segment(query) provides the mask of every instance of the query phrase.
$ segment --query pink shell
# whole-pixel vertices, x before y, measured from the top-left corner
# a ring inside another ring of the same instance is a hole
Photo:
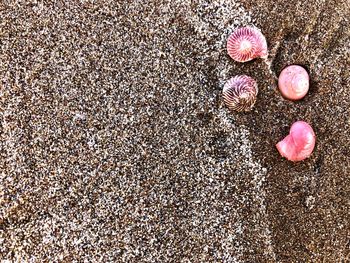
[[[228,80],[223,89],[223,98],[226,105],[230,110],[241,111],[249,111],[254,106],[256,99],[258,91],[258,87],[256,81],[252,78],[248,76],[244,75],[240,75],[232,78]]]
[[[259,57],[263,58],[267,58],[268,55],[267,44],[266,40],[264,36],[258,29],[251,27],[242,27],[233,32],[228,39],[227,44],[227,51],[230,57],[236,61],[241,62],[245,62]]]
[[[304,97],[307,93],[309,89],[309,76],[307,72],[303,67],[296,65],[291,65],[282,70],[279,77],[278,83],[279,89],[283,96],[288,99],[293,100],[298,100]]]
[[[291,127],[289,135],[284,138],[283,140],[276,144],[278,150],[282,157],[286,157],[289,161],[300,161],[308,158],[311,154],[315,146],[316,138],[315,134],[311,126],[307,123],[303,121],[296,121]]]

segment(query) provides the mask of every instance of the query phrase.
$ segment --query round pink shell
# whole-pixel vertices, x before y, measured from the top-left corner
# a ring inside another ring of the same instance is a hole
[[[309,76],[307,71],[303,67],[296,65],[291,65],[282,70],[279,77],[278,82],[278,86],[280,91],[285,98],[292,100],[298,100],[304,97],[307,93],[309,89]]]
[[[240,75],[232,78],[228,80],[223,89],[223,98],[226,105],[230,110],[239,111],[249,111],[254,106],[256,99],[258,91],[258,87],[256,81],[252,78],[248,76],[244,75]]]
[[[263,58],[267,58],[268,55],[267,44],[266,40],[264,36],[258,29],[251,27],[242,27],[233,32],[228,39],[227,44],[227,51],[230,57],[236,61],[241,62],[245,62],[259,57]]]
[[[276,146],[281,156],[286,158],[291,161],[300,161],[308,158],[311,154],[315,146],[316,138],[315,134],[311,126],[307,123],[303,121],[297,121],[292,125],[288,136],[286,136],[283,140],[276,144]]]

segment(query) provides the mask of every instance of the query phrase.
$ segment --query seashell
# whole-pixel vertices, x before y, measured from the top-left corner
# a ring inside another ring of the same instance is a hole
[[[256,99],[258,91],[258,87],[256,81],[252,78],[248,76],[244,75],[240,75],[232,78],[228,80],[223,89],[223,98],[226,105],[230,110],[239,111],[249,111],[254,106]]]
[[[292,100],[298,100],[304,97],[307,93],[309,89],[309,76],[307,71],[302,67],[298,65],[291,65],[282,70],[279,77],[278,82],[278,86],[280,91],[285,98]]]
[[[281,156],[286,158],[291,161],[300,161],[308,158],[311,154],[315,146],[316,138],[315,134],[311,126],[307,123],[303,121],[297,121],[292,125],[288,136],[286,136],[283,140],[276,144],[276,146]]]
[[[264,36],[258,29],[251,27],[242,27],[233,32],[229,37],[227,43],[227,51],[230,57],[236,61],[241,62],[245,62],[259,57],[263,58],[267,58],[268,55],[267,44],[266,40]]]

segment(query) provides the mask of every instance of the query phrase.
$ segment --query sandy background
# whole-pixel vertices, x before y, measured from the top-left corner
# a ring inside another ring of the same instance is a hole
[[[103,262],[349,262],[350,256],[350,0],[325,1],[239,0],[189,1],[28,1],[2,0],[0,5],[0,258],[5,262]],[[238,65],[226,55],[226,39],[233,30],[244,25],[256,25],[267,37],[270,54],[267,62],[258,60]],[[273,145],[287,134],[290,126],[295,120],[305,120],[311,123],[317,135],[316,149],[309,160],[294,164],[280,157]],[[221,90],[226,80],[236,74],[247,74],[255,78],[259,85],[258,101],[253,111],[245,114],[232,114],[222,105]],[[292,63],[304,65],[309,71],[312,81],[309,94],[300,102],[285,101],[276,89],[276,77],[285,66]]]

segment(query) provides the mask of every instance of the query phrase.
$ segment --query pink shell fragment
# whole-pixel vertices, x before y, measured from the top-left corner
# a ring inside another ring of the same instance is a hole
[[[233,32],[228,39],[227,44],[227,51],[230,57],[236,61],[241,62],[245,62],[259,57],[263,58],[267,58],[268,55],[267,44],[266,40],[264,36],[258,29],[251,27],[242,27]]]
[[[283,96],[284,97],[291,100],[298,100],[304,97],[307,93],[309,89],[309,76],[307,71],[303,67],[296,65],[291,65],[282,70],[279,77],[278,83],[279,89]]]
[[[276,144],[276,146],[281,156],[286,158],[291,161],[300,161],[308,158],[311,154],[315,146],[316,138],[315,134],[311,126],[307,123],[303,121],[296,121],[291,127],[289,135],[284,138],[283,140]]]

